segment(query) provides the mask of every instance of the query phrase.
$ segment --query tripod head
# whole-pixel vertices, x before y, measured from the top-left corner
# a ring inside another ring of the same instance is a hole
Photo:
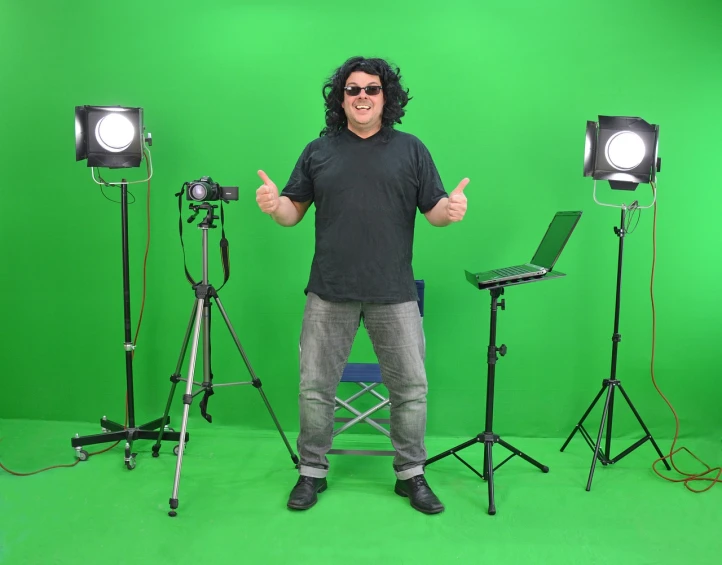
[[[187,223],[193,223],[201,212],[205,210],[205,217],[199,222],[198,227],[202,229],[203,268],[203,277],[201,282],[206,286],[208,279],[208,262],[207,258],[208,236],[208,230],[217,227],[213,221],[220,219],[221,231],[220,247],[224,274],[224,282],[218,290],[223,287],[230,277],[229,243],[225,236],[223,202],[228,202],[225,198],[205,196],[201,197],[196,193],[188,207],[192,212],[191,216],[187,219]],[[198,284],[189,273],[185,258],[185,248],[183,243],[182,196],[188,183],[186,181],[179,192],[174,195],[178,198],[179,220],[179,234],[183,250],[184,266],[186,277],[193,287]],[[210,202],[220,201],[220,216],[215,215],[215,211],[219,206]],[[194,186],[201,184],[201,181],[194,181]],[[210,182],[210,177],[204,177],[203,180]]]
[[[199,204],[190,204],[189,209],[193,210],[193,214],[187,220],[188,223],[193,223],[196,219],[201,210],[205,210],[206,214],[202,221],[198,224],[200,228],[206,230],[210,228],[214,228],[218,227],[212,223],[220,217],[214,214],[215,209],[218,208],[218,205],[214,205],[207,202],[203,202]]]

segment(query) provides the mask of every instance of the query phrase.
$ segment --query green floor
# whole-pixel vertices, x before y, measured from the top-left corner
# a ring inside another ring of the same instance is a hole
[[[45,565],[79,563],[117,564],[254,563],[383,563],[596,564],[714,564],[721,560],[722,484],[701,495],[658,478],[649,467],[655,455],[650,444],[643,446],[614,467],[597,467],[591,492],[585,490],[592,452],[579,436],[560,454],[561,439],[505,439],[552,469],[546,475],[516,456],[495,473],[497,516],[487,515],[487,485],[452,456],[427,467],[428,481],[446,505],[444,514],[424,516],[395,494],[389,457],[333,456],[328,489],[313,509],[303,512],[288,511],[284,504],[297,474],[279,435],[218,426],[193,419],[189,431],[193,434],[184,455],[177,518],[167,516],[176,463],[171,444],[164,444],[160,458],[151,458],[149,441],[137,443],[137,467],[131,471],[125,469],[121,447],[70,468],[55,469],[28,477],[19,477],[0,471],[0,563]],[[74,460],[70,443],[71,435],[97,433],[93,424],[0,420],[0,463],[19,473]],[[719,440],[684,441],[706,462],[722,461],[722,447]],[[468,438],[428,438],[430,457]],[[476,444],[461,453],[473,466],[481,467],[482,447]],[[497,464],[508,452],[497,445],[493,450]],[[614,438],[619,449],[627,446],[620,438]],[[657,438],[666,450],[670,441]]]

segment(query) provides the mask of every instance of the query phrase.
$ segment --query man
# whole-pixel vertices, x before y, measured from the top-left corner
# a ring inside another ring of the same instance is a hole
[[[445,509],[424,479],[427,380],[424,365],[425,347],[412,264],[413,235],[417,208],[434,227],[461,221],[468,205],[463,191],[470,179],[463,179],[450,196],[446,193],[428,150],[416,137],[393,129],[404,114],[409,92],[401,87],[400,73],[383,60],[355,57],[346,61],[323,86],[327,123],[320,136],[305,147],[282,193],[264,171],[257,171],[263,182],[255,196],[261,210],[282,226],[294,226],[303,219],[313,201],[316,209],[315,251],[306,293],[307,297],[300,338],[300,434],[298,438],[300,476],[289,497],[288,508],[305,510],[317,503],[317,494],[326,490],[329,464],[326,455],[332,444],[335,393],[362,319],[369,334],[391,402],[391,440],[396,452],[393,464],[396,476],[395,493],[408,498],[413,508],[432,515]]]

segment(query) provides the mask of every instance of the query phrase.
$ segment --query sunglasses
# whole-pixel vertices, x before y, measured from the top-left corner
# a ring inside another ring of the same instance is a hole
[[[366,94],[371,96],[379,94],[382,90],[382,86],[376,85],[371,85],[366,87],[352,86],[345,86],[344,89],[350,96],[356,96],[360,94],[361,90],[364,90]]]

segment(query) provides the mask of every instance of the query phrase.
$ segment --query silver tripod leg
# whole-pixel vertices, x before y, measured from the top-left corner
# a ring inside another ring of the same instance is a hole
[[[185,438],[190,407],[192,400],[192,390],[194,382],[194,374],[197,357],[201,326],[204,308],[204,299],[198,298],[197,303],[193,334],[193,344],[189,363],[186,390],[183,400],[184,405],[180,436],[181,438],[179,445],[177,459],[172,496],[170,500],[170,507],[169,516],[174,517],[177,515],[176,510],[178,507],[178,494],[182,463],[185,443],[182,439]]]
[[[298,459],[294,452],[261,386],[261,382],[256,375],[236,333],[224,308],[219,297],[216,294],[215,301],[217,306],[225,322],[238,350],[241,355],[251,377],[253,386],[258,390],[266,407],[274,422],[291,456],[294,463],[298,464]]]

